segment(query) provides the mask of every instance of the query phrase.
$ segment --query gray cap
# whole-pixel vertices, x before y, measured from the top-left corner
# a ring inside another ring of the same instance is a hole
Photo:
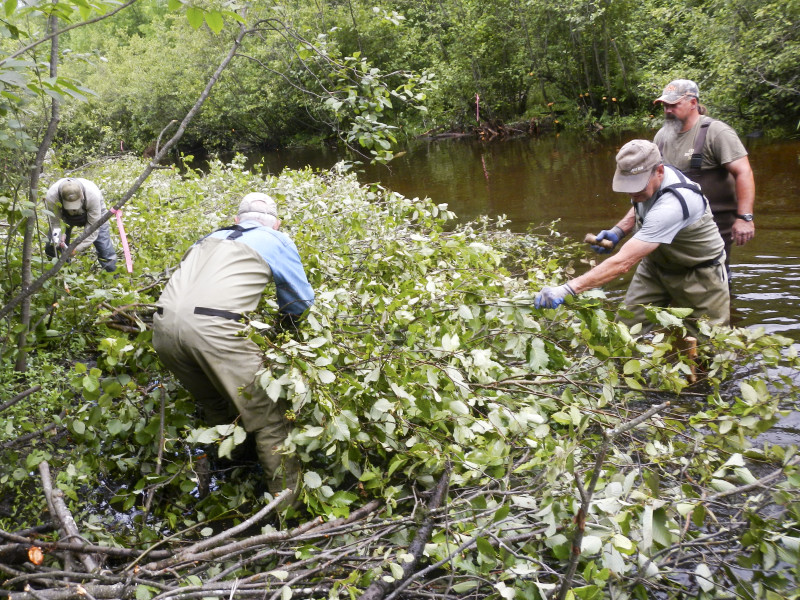
[[[695,82],[687,79],[680,79],[672,81],[665,87],[661,96],[654,101],[654,104],[660,102],[670,104],[674,104],[680,101],[683,97],[688,96],[693,97],[699,100],[699,88]]]
[[[651,175],[653,168],[662,163],[662,158],[658,147],[653,143],[647,140],[636,139],[625,144],[616,155],[617,168],[613,178],[612,188],[615,192],[632,193],[639,193],[646,187]]]
[[[250,212],[261,213],[271,215],[277,219],[277,207],[273,198],[265,193],[254,192],[246,195],[240,203],[238,210],[239,215]]]
[[[79,210],[82,206],[83,198],[83,189],[79,182],[74,180],[68,179],[59,187],[59,195],[63,208],[67,210]]]

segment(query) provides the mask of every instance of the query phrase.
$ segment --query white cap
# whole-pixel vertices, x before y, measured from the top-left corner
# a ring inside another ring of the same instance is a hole
[[[238,210],[239,215],[250,212],[261,213],[271,215],[277,219],[277,207],[273,198],[267,194],[258,192],[254,192],[246,195],[240,203]]]

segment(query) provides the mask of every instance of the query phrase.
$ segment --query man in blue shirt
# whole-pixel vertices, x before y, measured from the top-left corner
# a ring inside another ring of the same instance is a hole
[[[234,226],[216,231],[198,241],[189,250],[161,294],[153,324],[153,345],[161,360],[195,398],[208,425],[228,424],[238,420],[254,440],[260,461],[265,471],[269,492],[276,494],[288,487],[297,492],[300,468],[297,457],[279,454],[280,448],[289,432],[285,402],[271,400],[255,378],[263,368],[263,354],[259,347],[245,335],[244,314],[256,309],[269,282],[275,282],[278,309],[284,322],[298,319],[313,303],[314,293],[308,281],[296,245],[281,231],[275,201],[265,193],[250,193],[241,201]]]

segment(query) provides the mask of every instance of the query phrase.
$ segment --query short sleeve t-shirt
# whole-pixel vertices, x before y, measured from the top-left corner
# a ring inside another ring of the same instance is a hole
[[[703,148],[703,157],[701,169],[707,169],[718,168],[748,155],[747,151],[734,130],[728,125],[720,121],[713,120],[709,126]],[[678,134],[673,141],[667,142],[663,130],[659,130],[654,138],[654,143],[661,148],[664,163],[674,166],[682,171],[689,171],[691,158],[694,151],[694,145],[702,123],[705,117],[701,117],[690,130]]]
[[[681,202],[676,195],[669,193],[660,196],[656,195],[645,201],[634,205],[637,216],[642,219],[642,224],[633,237],[644,242],[664,244],[669,244],[681,230],[695,222],[702,217],[706,209],[705,201],[702,195],[685,188],[679,188],[680,192],[686,202],[689,216],[684,218]],[[680,178],[671,168],[665,167],[661,189],[676,183],[680,183]]]

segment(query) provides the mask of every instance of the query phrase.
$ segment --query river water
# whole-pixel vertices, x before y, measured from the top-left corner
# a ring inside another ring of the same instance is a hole
[[[557,221],[556,230],[579,241],[588,232],[596,233],[615,224],[630,207],[628,196],[611,191],[615,154],[623,143],[635,138],[652,139],[654,131],[623,132],[607,130],[592,134],[573,132],[490,142],[464,138],[412,143],[387,166],[378,165],[362,166],[358,179],[363,183],[376,183],[409,197],[428,197],[437,203],[445,203],[464,221],[483,215],[506,215],[512,230],[522,232],[532,227]],[[749,243],[732,251],[732,325],[749,328],[762,327],[768,332],[783,334],[800,346],[800,146],[800,140],[780,141],[744,138],[755,176],[756,192],[755,215],[756,237]],[[255,161],[263,160],[267,172],[278,173],[285,167],[327,169],[342,158],[336,152],[321,147],[276,152],[250,158]],[[800,400],[796,399],[785,407],[793,411],[762,438],[773,444],[800,444]],[[623,298],[631,273],[604,287],[611,298]]]

